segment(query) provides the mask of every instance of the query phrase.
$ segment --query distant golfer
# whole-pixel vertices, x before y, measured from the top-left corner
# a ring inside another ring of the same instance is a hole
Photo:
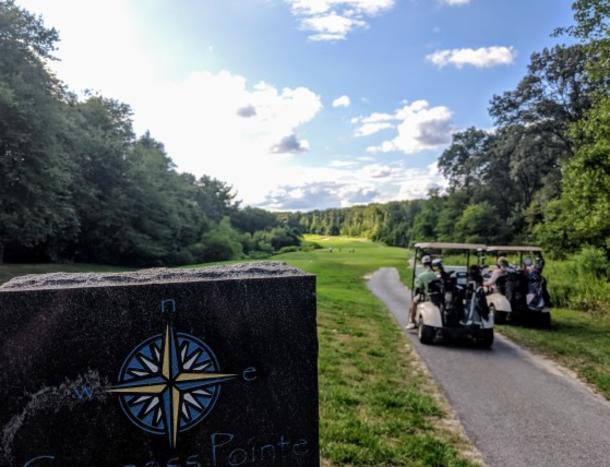
[[[428,254],[422,257],[421,262],[423,266],[423,271],[419,274],[417,276],[415,280],[415,290],[414,297],[411,304],[409,322],[406,327],[407,330],[411,330],[416,328],[416,316],[417,304],[424,299],[427,288],[429,283],[437,279],[437,275],[432,269],[432,259]]]

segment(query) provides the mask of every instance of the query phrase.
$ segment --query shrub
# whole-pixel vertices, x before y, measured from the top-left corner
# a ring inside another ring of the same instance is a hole
[[[269,252],[255,250],[251,252],[248,256],[251,259],[264,259],[268,258],[273,254]]]
[[[301,251],[308,252],[320,249],[322,249],[322,246],[315,242],[306,241],[302,241]]]
[[[221,261],[239,258],[243,252],[240,235],[231,226],[228,218],[224,218],[211,230],[203,235],[198,249],[201,256],[199,259],[203,261]]]
[[[607,277],[610,272],[610,263],[603,249],[590,246],[584,246],[578,254],[575,255],[573,260],[576,265],[579,275],[586,276],[590,276],[592,275],[599,278]]]
[[[603,314],[610,314],[610,283],[605,274],[596,276],[593,271],[599,272],[608,260],[599,260],[599,254],[589,251],[581,252],[567,260],[549,260],[543,274],[548,280],[549,291],[555,308],[563,307]],[[588,250],[588,247],[582,250]]]
[[[279,254],[295,252],[299,251],[299,248],[300,247],[292,245],[294,246],[285,246],[281,248],[280,249],[278,252]]]

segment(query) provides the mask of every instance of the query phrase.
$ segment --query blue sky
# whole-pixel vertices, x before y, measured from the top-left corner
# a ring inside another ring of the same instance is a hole
[[[62,61],[51,66],[73,90],[93,89],[133,105],[135,129],[140,133],[148,129],[163,143],[180,170],[215,176],[232,184],[245,203],[273,209],[314,209],[425,196],[430,187],[445,185],[434,166],[453,133],[472,125],[491,130],[487,109],[491,95],[513,89],[525,72],[531,53],[559,42],[549,35],[555,27],[571,23],[571,0],[174,0],[115,0],[74,2],[70,0],[18,0],[19,4],[44,16],[48,25],[56,26],[63,38],[57,54]]]

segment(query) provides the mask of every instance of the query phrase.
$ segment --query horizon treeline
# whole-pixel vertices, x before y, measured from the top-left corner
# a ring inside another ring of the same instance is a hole
[[[360,236],[398,246],[408,246],[417,241],[439,241],[480,242],[493,244],[532,242],[541,244],[556,256],[562,256],[588,245],[610,254],[610,3],[606,0],[578,0],[573,5],[575,25],[557,30],[553,34],[570,36],[572,44],[555,46],[533,54],[526,74],[515,88],[491,99],[489,113],[494,123],[494,131],[472,127],[453,135],[451,144],[439,158],[438,167],[450,184],[445,194],[433,189],[428,199],[377,204],[294,214],[293,218],[309,233]]]
[[[230,186],[209,176],[196,177],[187,173],[178,173],[162,144],[147,133],[138,137],[133,133],[131,108],[126,104],[92,93],[79,100],[48,68],[59,37],[57,31],[45,26],[42,19],[15,5],[12,0],[0,0],[0,261],[76,261],[138,266],[173,265],[270,255],[284,247],[300,244],[299,232],[271,213],[257,208],[241,208]]]

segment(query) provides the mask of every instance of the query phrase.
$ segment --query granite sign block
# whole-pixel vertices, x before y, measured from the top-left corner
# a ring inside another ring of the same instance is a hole
[[[0,465],[41,467],[66,466],[233,466],[249,465],[319,466],[317,360],[315,277],[281,263],[267,262],[201,269],[158,269],[116,274],[51,274],[16,278],[0,288]]]

